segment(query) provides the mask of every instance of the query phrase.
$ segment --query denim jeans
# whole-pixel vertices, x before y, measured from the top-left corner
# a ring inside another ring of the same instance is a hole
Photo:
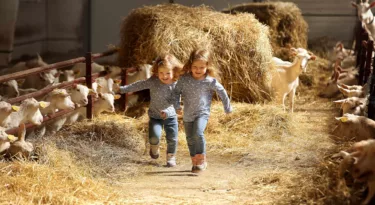
[[[167,149],[167,153],[170,153],[175,154],[177,150],[177,146],[178,140],[177,141],[178,133],[178,123],[176,115],[175,117],[168,118],[164,120],[160,119],[150,118],[149,123],[149,141],[151,145],[157,145],[160,143],[160,139],[162,134],[163,127],[166,133]]]
[[[186,135],[186,139],[187,141],[190,154],[191,157],[193,157],[197,154],[205,154],[206,152],[206,142],[204,136],[204,131],[206,127],[208,121],[208,117],[206,116],[201,116],[203,117],[198,117],[192,122],[184,122],[184,126]]]

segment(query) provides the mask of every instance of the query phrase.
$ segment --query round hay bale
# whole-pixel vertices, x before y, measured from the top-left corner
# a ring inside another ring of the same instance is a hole
[[[291,52],[290,54],[289,49],[284,47],[298,47],[307,48],[307,38],[308,26],[302,15],[300,10],[296,4],[288,2],[265,2],[263,3],[249,3],[237,5],[228,9],[223,10],[224,13],[228,13],[237,14],[245,12],[255,14],[256,18],[261,22],[269,26],[270,30],[271,44],[274,52],[274,56],[281,58],[285,60],[292,60]]]
[[[232,99],[236,101],[255,102],[262,102],[270,99],[270,93],[271,71],[273,68],[271,65],[272,51],[268,36],[268,28],[255,19],[254,15],[250,14],[240,14],[235,16],[214,11],[206,6],[192,7],[188,7],[176,4],[163,4],[161,5],[144,7],[133,10],[123,21],[121,31],[121,38],[119,56],[119,62],[120,66],[132,66],[143,63],[150,63],[159,55],[166,53],[174,54],[177,58],[183,62],[187,61],[191,52],[195,49],[201,48],[205,48],[211,51],[214,60],[214,64],[220,73],[221,82],[227,90]]]

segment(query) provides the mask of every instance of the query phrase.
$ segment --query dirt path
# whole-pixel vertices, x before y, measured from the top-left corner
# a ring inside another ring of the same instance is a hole
[[[150,160],[148,156],[144,156],[140,161],[142,173],[138,176],[120,184],[128,199],[126,203],[135,204],[284,204],[296,197],[301,197],[300,193],[294,193],[302,183],[314,183],[306,179],[304,182],[304,176],[314,172],[326,151],[333,145],[328,136],[335,112],[330,101],[314,97],[302,97],[297,100],[297,108],[293,117],[299,122],[298,126],[303,126],[305,133],[302,137],[308,139],[300,144],[291,141],[287,146],[302,146],[302,152],[300,148],[293,151],[275,148],[275,156],[271,157],[266,154],[264,158],[261,153],[253,153],[249,149],[249,154],[242,156],[233,156],[229,155],[221,156],[208,150],[208,168],[204,173],[194,174],[190,172],[191,166],[186,147],[179,146],[178,161],[179,165],[174,168],[163,167],[165,156],[155,161]],[[303,201],[303,199],[297,199],[296,201]]]

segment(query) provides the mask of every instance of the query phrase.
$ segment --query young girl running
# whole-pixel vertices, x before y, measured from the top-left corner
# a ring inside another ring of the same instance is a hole
[[[157,159],[159,156],[159,145],[163,127],[166,133],[167,149],[167,166],[170,167],[176,166],[176,159],[178,128],[177,116],[174,108],[170,101],[170,97],[175,86],[178,75],[182,68],[182,65],[176,57],[170,54],[157,58],[153,65],[152,70],[153,75],[148,79],[136,82],[132,84],[120,87],[120,93],[134,92],[147,89],[150,89],[150,93],[151,99],[148,113],[150,118],[149,121],[149,133],[150,155],[153,159]]]
[[[204,137],[204,133],[210,113],[211,103],[214,91],[218,94],[223,104],[225,113],[229,113],[233,111],[228,96],[224,88],[215,78],[215,69],[212,65],[212,60],[209,51],[203,49],[194,51],[191,54],[188,62],[184,65],[183,70],[185,73],[178,81],[173,94],[174,105],[177,111],[181,113],[180,102],[180,94],[182,98],[184,106],[183,117],[185,132],[189,150],[193,165],[192,172],[196,173],[206,169],[207,165],[206,158],[206,142]]]

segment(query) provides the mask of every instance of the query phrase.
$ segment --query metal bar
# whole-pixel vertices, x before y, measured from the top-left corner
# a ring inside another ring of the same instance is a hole
[[[75,110],[66,109],[64,110],[59,111],[52,115],[48,115],[43,118],[43,125],[46,121],[47,122],[53,119],[63,115],[71,112]],[[19,128],[17,127],[15,128],[13,128],[6,130],[6,133],[16,135]],[[24,124],[26,125],[26,129],[33,127],[35,127],[39,125],[35,125],[31,123],[26,123],[28,124]]]
[[[91,52],[87,52],[85,57],[86,59],[86,86],[91,89],[92,89],[92,81],[91,77],[92,73],[92,65],[91,67],[92,61],[92,57]],[[88,103],[86,107],[87,111],[86,113],[87,117],[87,119],[92,119],[92,111],[93,99],[91,95],[89,95],[88,98]]]
[[[371,65],[372,57],[374,42],[372,40],[368,40],[370,41],[367,41],[367,53],[364,72],[363,84],[366,84],[370,74],[371,74]]]
[[[77,58],[60,62],[48,65],[49,66],[39,67],[38,67],[22,71],[0,76],[0,83],[15,79],[23,78],[27,76],[51,70],[66,67],[75,64],[75,63],[84,62],[85,58],[84,57],[81,57]]]
[[[57,69],[69,66],[78,63],[83,62],[85,61],[85,57],[80,57],[73,59],[64,61],[52,64],[42,67],[38,67],[22,71],[9,74],[0,76],[0,83],[15,79],[23,78],[27,76],[55,69]],[[93,54],[91,59],[94,59],[105,56],[111,55],[119,51],[116,49],[112,49],[101,53]]]
[[[127,97],[126,93],[122,94],[121,93],[121,97],[119,101],[120,105],[120,111],[125,111],[126,109],[126,105]],[[122,69],[121,78],[121,83],[120,85],[122,86],[127,85],[127,71],[129,70],[125,69]]]
[[[329,13],[325,14],[309,13],[303,13],[302,16],[313,17],[357,17],[356,14],[327,14]]]
[[[24,95],[6,100],[6,102],[10,103],[11,104],[19,102],[25,100],[25,99],[34,97],[34,98],[45,95],[47,93],[48,93],[57,88],[67,88],[72,86],[73,84],[85,82],[86,78],[85,77],[81,77],[69,82],[64,82],[57,85],[51,86],[46,87],[38,91]],[[103,72],[93,74],[92,77],[92,79],[94,79],[98,77],[106,75],[106,71],[101,71]]]
[[[366,60],[366,53],[367,49],[364,46],[364,44],[367,44],[368,36],[367,32],[364,32],[362,36],[362,40],[364,40],[358,43],[360,43],[362,48],[361,50],[360,57],[359,70],[358,83],[359,85],[363,85],[365,64]]]
[[[375,57],[372,65],[373,67],[373,71],[371,75],[371,84],[369,85],[370,87],[370,93],[368,105],[368,113],[367,117],[374,120],[375,116],[375,71]]]

